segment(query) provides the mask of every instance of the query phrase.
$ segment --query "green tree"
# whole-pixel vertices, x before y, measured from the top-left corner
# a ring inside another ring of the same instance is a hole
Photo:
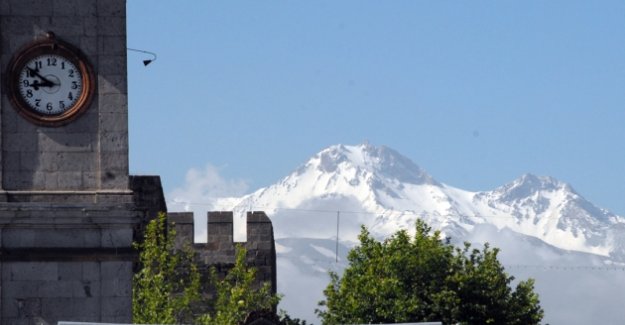
[[[273,310],[281,298],[273,293],[268,282],[258,288],[254,285],[257,269],[246,264],[247,250],[240,244],[235,247],[235,263],[223,278],[219,278],[215,267],[211,267],[209,279],[204,279],[214,294],[203,297],[201,293],[201,276],[196,263],[194,253],[188,245],[179,250],[175,249],[174,241],[176,236],[175,228],[167,226],[166,216],[160,213],[158,217],[148,223],[143,241],[134,245],[139,251],[140,271],[135,274],[133,281],[133,322],[147,324],[174,324],[189,323],[229,325],[242,323],[251,311],[260,310]]]
[[[213,308],[211,312],[200,317],[199,322],[204,324],[230,325],[243,323],[246,317],[251,311],[260,310],[272,310],[278,303],[281,298],[271,292],[271,288],[269,283],[265,283],[259,288],[254,288],[254,283],[256,276],[256,268],[246,266],[246,258],[247,250],[241,245],[236,245],[235,263],[232,269],[229,270],[224,279],[218,279],[217,273],[213,267],[211,271],[211,279],[215,286],[216,297],[209,302]]]
[[[200,275],[194,260],[193,253],[189,247],[181,250],[175,250],[174,243],[176,233],[173,227],[167,227],[165,214],[160,214],[147,225],[143,242],[135,243],[135,247],[139,250],[140,271],[135,274],[133,280],[133,322],[147,324],[175,324],[192,322],[193,316],[191,305],[200,300]]]
[[[400,231],[382,242],[375,240],[364,226],[359,236],[360,244],[348,254],[349,265],[341,278],[335,273],[330,273],[331,280],[324,292],[326,299],[320,302],[321,308],[317,312],[324,324],[417,322],[422,321],[441,321],[447,324],[538,324],[544,316],[538,296],[533,290],[533,280],[521,281],[514,290],[510,286],[514,278],[506,273],[497,258],[498,250],[492,249],[487,245],[481,250],[471,249],[469,243],[462,248],[455,248],[448,240],[443,241],[438,231],[431,233],[431,229],[425,222],[417,220],[415,235],[412,239],[405,230]]]

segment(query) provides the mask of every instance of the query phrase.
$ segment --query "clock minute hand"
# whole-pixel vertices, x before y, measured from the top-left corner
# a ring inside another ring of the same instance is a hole
[[[39,86],[45,86],[50,87],[54,85],[56,85],[55,84],[46,78],[39,74],[38,69],[34,69],[29,67],[26,68],[30,71],[30,73],[41,79],[44,83]]]

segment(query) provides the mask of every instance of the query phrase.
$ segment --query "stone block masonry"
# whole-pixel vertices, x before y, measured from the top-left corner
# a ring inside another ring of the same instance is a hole
[[[159,176],[130,176],[128,187],[133,191],[131,196],[109,195],[103,204],[87,193],[59,193],[55,202],[40,202],[31,198],[24,202],[11,200],[25,196],[8,196],[9,202],[0,202],[0,324],[54,324],[58,321],[125,323],[131,323],[132,307],[132,278],[137,259],[137,252],[131,247],[133,242],[141,238],[145,224],[166,208]]]
[[[234,264],[235,260],[235,247],[237,243],[233,241],[233,212],[229,211],[207,212],[207,243],[194,243],[192,247],[195,252],[201,270],[206,274],[213,265],[223,277]],[[272,292],[276,293],[277,288],[276,265],[276,255],[273,228],[271,221],[264,212],[248,212],[246,225],[248,234],[247,241],[242,243],[247,250],[247,263],[258,269],[255,285],[259,287],[266,282],[271,284]],[[177,235],[175,240],[176,246],[179,250],[185,243],[193,243],[194,233],[193,214],[187,212],[183,213],[168,213],[168,220],[175,228]]]
[[[130,245],[141,231],[143,223],[155,214],[149,206],[166,209],[159,180],[152,178],[130,178],[128,170],[128,147],[126,41],[126,0],[0,0],[0,324],[56,324],[58,320],[121,323],[131,323],[131,282],[137,254]],[[68,124],[55,127],[37,125],[23,118],[13,106],[6,90],[9,64],[25,47],[45,37],[48,32],[54,33],[57,38],[72,45],[84,55],[95,75],[95,88],[93,100],[82,115]]]
[[[137,259],[137,253],[130,245],[141,237],[145,224],[166,208],[159,176],[129,176],[131,195],[109,195],[102,203],[90,193],[57,193],[55,202],[45,202],[24,196],[7,196],[9,202],[0,202],[0,324],[54,324],[58,321],[125,323],[131,323],[132,307],[132,278]],[[26,199],[24,203],[13,199]]]
[[[143,218],[143,213],[126,204],[113,205],[107,204],[79,205],[8,202],[0,204],[0,292],[0,323],[5,324],[35,324],[42,321],[52,325],[61,320],[113,322],[128,323],[131,319],[131,283],[136,254],[131,247],[135,225]]]
[[[1,81],[7,80],[6,71],[10,60],[26,45],[43,37],[49,31],[80,50],[91,64],[96,75],[96,89],[92,103],[81,117],[64,127],[38,127],[21,117],[12,106],[2,84],[0,107],[0,130],[2,134],[0,141],[0,182],[1,190],[18,192],[63,190],[122,191],[128,190],[128,148],[126,38],[125,0],[0,0],[0,51]]]

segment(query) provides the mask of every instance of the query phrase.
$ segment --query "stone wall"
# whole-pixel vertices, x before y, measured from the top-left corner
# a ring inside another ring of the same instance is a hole
[[[0,324],[53,324],[61,320],[129,323],[131,319],[131,283],[136,254],[131,248],[134,226],[141,218],[141,213],[126,205],[82,204],[78,205],[43,203],[0,203]]]
[[[192,245],[203,273],[207,273],[210,267],[215,267],[222,276],[235,264],[235,243],[233,239],[233,212],[229,211],[225,212],[207,212],[207,227],[208,239],[207,243],[196,243]],[[242,243],[247,250],[247,263],[258,270],[256,282],[256,287],[265,282],[270,282],[274,294],[277,290],[276,271],[276,255],[272,223],[264,212],[247,212],[247,241]],[[192,213],[168,213],[168,221],[174,225],[177,233],[176,244],[177,248],[181,248],[185,243],[193,243],[194,230]]]
[[[129,178],[129,185],[133,195],[132,195],[134,204],[136,210],[142,212],[140,215],[141,219],[135,227],[134,239],[136,242],[143,240],[145,228],[149,221],[157,217],[158,213],[165,213],[167,208],[163,191],[160,178],[159,176],[137,176],[131,175]]]

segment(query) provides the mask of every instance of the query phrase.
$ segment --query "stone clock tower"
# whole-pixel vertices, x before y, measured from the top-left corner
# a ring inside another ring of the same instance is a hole
[[[125,0],[0,0],[0,68],[2,72],[0,95],[0,324],[55,324],[59,320],[130,323],[131,319],[131,283],[134,254],[130,245],[143,220],[150,217],[143,207],[146,200],[158,202],[164,208],[159,179],[128,177],[128,147]],[[145,192],[146,185],[152,185],[153,192]]]

